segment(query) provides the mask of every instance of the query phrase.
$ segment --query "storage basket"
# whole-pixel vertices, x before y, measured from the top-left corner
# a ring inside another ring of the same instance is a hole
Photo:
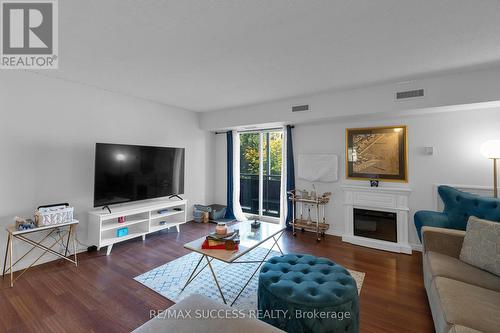
[[[202,222],[203,214],[204,212],[200,210],[194,209],[193,216],[194,221],[197,222]]]
[[[200,204],[195,204],[194,207],[195,210],[205,212],[209,212],[209,214],[212,210],[213,209],[209,206],[202,205]]]
[[[209,214],[209,218],[211,221],[215,221],[219,220],[224,219],[226,212],[226,208],[228,208],[224,205],[215,204],[204,206],[206,205],[202,205],[196,204],[198,205],[194,205],[194,209],[195,215],[194,220],[200,223],[202,216],[201,212],[208,212]]]
[[[213,204],[208,206],[211,208],[210,216],[210,220],[216,221],[219,220],[224,219],[225,217],[227,207],[225,205]]]
[[[59,224],[69,222],[73,220],[74,207],[71,207],[67,204],[60,204],[56,205],[42,206],[37,209],[35,216],[35,222],[38,227]]]
[[[194,207],[193,218],[195,222],[204,222],[204,223],[208,222],[208,214],[211,210],[211,208],[210,207],[198,204],[197,203]]]

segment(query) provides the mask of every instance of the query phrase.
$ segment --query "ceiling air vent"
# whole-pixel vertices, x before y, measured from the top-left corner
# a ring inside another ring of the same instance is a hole
[[[309,105],[295,105],[297,106],[292,106],[292,112],[298,112],[309,111]]]
[[[396,100],[400,100],[414,98],[423,97],[424,95],[424,89],[415,89],[417,90],[412,90],[406,91],[396,92]]]

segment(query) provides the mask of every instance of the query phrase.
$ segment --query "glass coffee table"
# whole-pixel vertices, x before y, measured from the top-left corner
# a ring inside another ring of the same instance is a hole
[[[208,266],[214,279],[216,285],[225,304],[228,304],[223,293],[216,275],[211,263],[214,259],[219,260],[228,264],[259,264],[251,276],[232,302],[231,305],[232,306],[250,282],[253,277],[265,261],[275,246],[283,253],[278,243],[279,240],[286,228],[285,226],[266,222],[260,222],[260,228],[251,228],[252,221],[240,222],[229,227],[234,230],[239,229],[240,241],[238,250],[233,251],[225,250],[220,250],[202,249],[202,245],[206,238],[206,236],[183,245],[187,249],[202,254],[200,259],[182,289],[183,290]],[[255,261],[242,261],[238,259],[268,241],[272,244],[265,256],[261,260]],[[205,259],[206,263],[199,269],[200,265]]]

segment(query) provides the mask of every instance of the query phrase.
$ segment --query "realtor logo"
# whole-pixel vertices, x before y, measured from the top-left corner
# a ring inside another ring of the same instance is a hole
[[[57,0],[38,0],[26,1],[0,0],[1,35],[1,55],[0,68],[5,69],[56,69],[58,66],[58,49]]]

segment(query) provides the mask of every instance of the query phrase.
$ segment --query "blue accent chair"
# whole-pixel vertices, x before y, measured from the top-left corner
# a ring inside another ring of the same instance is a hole
[[[500,222],[500,199],[497,198],[485,197],[457,190],[455,188],[443,185],[438,187],[438,192],[444,203],[444,212],[424,211],[419,211],[414,214],[414,221],[418,235],[421,241],[421,227],[427,226],[462,230],[466,229],[467,222],[470,216],[475,216],[479,218]]]
[[[274,257],[264,264],[259,274],[258,295],[258,309],[264,314],[262,320],[289,333],[331,333],[340,332],[355,333],[359,332],[359,303],[356,282],[345,268],[328,259],[304,254],[288,254]],[[286,314],[286,316],[266,316],[265,313]]]

